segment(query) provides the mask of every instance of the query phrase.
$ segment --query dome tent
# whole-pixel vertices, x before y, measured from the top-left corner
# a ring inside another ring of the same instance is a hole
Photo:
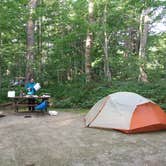
[[[92,108],[88,113],[85,118],[85,122],[87,127],[105,128],[110,129],[116,129],[122,131],[126,133],[133,133],[150,131],[161,130],[166,129],[166,113],[156,104],[150,100],[143,97],[135,93],[127,92],[118,92],[109,95],[98,101]]]

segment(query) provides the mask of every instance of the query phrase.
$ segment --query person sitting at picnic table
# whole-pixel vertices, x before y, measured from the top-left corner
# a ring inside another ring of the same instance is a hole
[[[27,91],[27,95],[35,95],[36,92],[34,88],[35,84],[34,80],[32,77],[29,82],[25,85],[25,87]],[[33,98],[29,98],[28,100],[28,104],[30,105],[34,105],[35,103],[35,98],[31,97]],[[29,106],[29,111],[34,111],[35,109],[35,107],[33,106]]]

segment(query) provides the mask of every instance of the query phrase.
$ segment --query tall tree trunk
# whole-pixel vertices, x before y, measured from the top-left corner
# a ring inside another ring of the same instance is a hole
[[[138,38],[139,31],[134,28],[135,27],[130,27],[127,31],[128,38],[126,38],[124,42],[125,42],[124,45],[125,48],[124,57],[128,58],[127,57],[131,54],[138,54],[139,50],[138,51],[139,45],[139,36]]]
[[[38,69],[39,67],[38,74],[38,78],[40,78],[40,81],[43,77],[43,73],[44,67],[43,60],[44,62],[43,58],[44,60],[43,53],[43,47],[42,49],[43,43],[42,44],[43,38],[42,37],[43,31],[43,27],[42,23],[43,25],[43,20],[42,16],[40,17],[39,18],[37,22],[37,30],[38,36],[37,41],[37,45],[38,59],[37,58],[38,62]],[[38,0],[38,4],[41,5],[43,4],[43,0]]]
[[[148,78],[146,73],[145,70],[145,64],[146,52],[146,48],[148,33],[148,24],[149,18],[148,14],[150,13],[150,8],[145,9],[147,10],[143,10],[140,18],[140,41],[139,54],[139,58],[141,62],[141,63],[139,67],[140,73],[138,79],[140,81],[144,82],[148,82]]]
[[[34,76],[33,65],[34,67],[34,24],[32,16],[37,4],[37,0],[29,0],[29,5],[28,3],[29,11],[29,19],[27,23],[27,46],[26,61],[26,81],[27,81],[32,77]]]
[[[85,54],[85,70],[86,78],[86,82],[90,82],[91,80],[91,59],[90,57],[92,45],[93,39],[93,34],[88,27],[87,37],[86,39]],[[89,17],[89,22],[90,26],[92,25],[94,21],[94,16],[93,18],[94,12],[94,2],[93,0],[89,0],[89,5],[88,9]]]
[[[2,68],[1,68],[1,57],[0,57],[0,93],[2,89],[1,87],[2,87]],[[1,55],[0,55],[1,56]]]
[[[138,45],[139,41],[139,31],[136,29],[131,27],[129,33],[130,34],[130,38],[131,44],[130,49],[133,54],[137,54],[138,56],[139,50],[139,43]]]
[[[1,51],[0,53],[0,92],[2,92],[2,65],[3,61]],[[0,48],[2,48],[2,35],[0,31]]]
[[[103,45],[104,49],[104,71],[105,79],[106,77],[108,81],[111,81],[111,73],[109,65],[109,52],[108,54],[109,48],[108,50],[109,39],[106,26],[107,22],[107,4],[105,5],[104,14],[104,47]]]

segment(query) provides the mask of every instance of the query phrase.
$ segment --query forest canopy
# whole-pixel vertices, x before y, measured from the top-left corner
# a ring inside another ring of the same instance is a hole
[[[138,93],[153,100],[158,103],[164,108],[166,108],[166,100],[165,96],[166,92],[166,13],[165,2],[162,0],[142,0],[138,1],[132,0],[36,0],[3,0],[0,4],[0,98],[0,102],[7,102],[7,91],[11,89],[10,82],[17,77],[24,77],[28,79],[33,76],[42,86],[40,93],[50,92],[55,107],[90,107],[98,100],[104,96],[117,91],[129,91]]]

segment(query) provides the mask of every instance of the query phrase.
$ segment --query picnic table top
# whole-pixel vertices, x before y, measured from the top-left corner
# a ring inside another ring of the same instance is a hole
[[[45,99],[51,98],[50,97],[52,96],[46,95],[39,96],[35,95],[27,95],[25,96],[20,96],[10,97],[8,98],[19,99],[34,98]]]

